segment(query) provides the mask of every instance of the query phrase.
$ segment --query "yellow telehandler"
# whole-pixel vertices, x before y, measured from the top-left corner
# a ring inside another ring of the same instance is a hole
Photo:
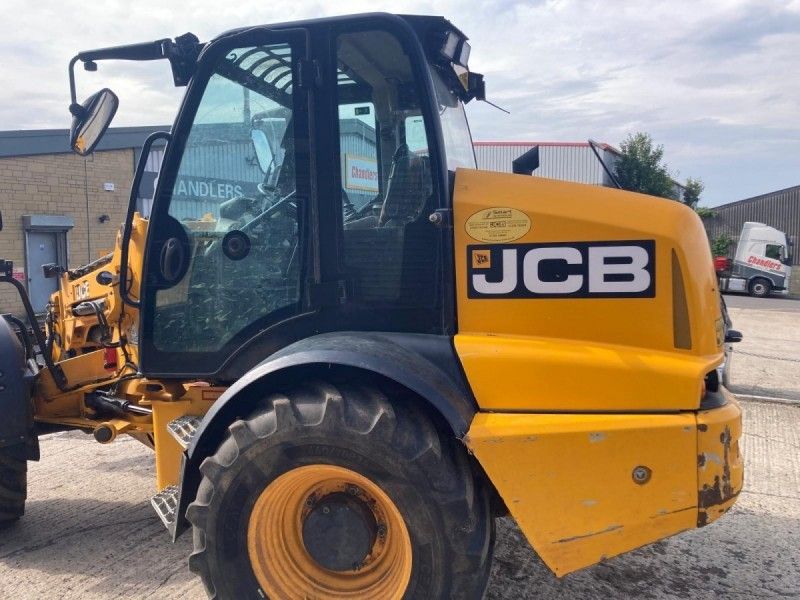
[[[698,216],[679,203],[621,191],[532,177],[477,171],[463,104],[486,98],[482,75],[468,71],[470,47],[462,31],[441,17],[368,14],[237,29],[202,44],[194,35],[82,52],[69,63],[73,151],[91,154],[115,114],[119,99],[107,88],[78,104],[73,68],[79,63],[92,72],[105,60],[168,60],[176,86],[189,86],[172,130],[148,137],[135,175],[129,207],[113,253],[78,269],[43,268],[59,281],[40,330],[10,315],[0,323],[0,521],[7,527],[24,514],[27,461],[39,459],[38,434],[67,429],[85,430],[102,444],[128,434],[155,450],[155,509],[174,539],[191,528],[195,544],[188,563],[213,598],[481,598],[492,559],[495,516],[510,513],[547,566],[560,576],[671,535],[712,522],[731,507],[742,487],[740,406],[716,378],[723,357],[724,325],[709,247]],[[167,142],[151,210],[145,219],[136,199],[149,150],[159,139]],[[1,261],[0,281],[18,287],[31,325],[37,320],[9,261]]]

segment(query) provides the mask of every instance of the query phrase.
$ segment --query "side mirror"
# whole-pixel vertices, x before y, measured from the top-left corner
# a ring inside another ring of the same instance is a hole
[[[736,330],[729,329],[726,333],[725,338],[725,343],[736,343],[742,341],[743,337],[742,333],[740,331]]]
[[[264,174],[268,174],[272,166],[274,159],[274,157],[265,133],[259,129],[251,129],[251,138],[259,165],[260,168]]]
[[[106,88],[91,96],[81,105],[73,104],[70,108],[73,118],[70,134],[70,145],[73,151],[82,156],[86,156],[92,153],[110,124],[117,110],[119,101],[116,95],[110,90]]]
[[[60,275],[65,269],[59,265],[55,263],[50,263],[42,265],[43,277],[47,279],[60,277]]]

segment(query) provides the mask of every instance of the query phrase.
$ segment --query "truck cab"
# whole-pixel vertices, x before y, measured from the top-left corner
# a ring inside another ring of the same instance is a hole
[[[717,264],[717,270],[720,280],[721,291],[747,291],[751,296],[765,297],[771,294],[788,294],[792,260],[792,246],[785,233],[763,223],[745,222],[735,252],[733,260],[724,265]]]

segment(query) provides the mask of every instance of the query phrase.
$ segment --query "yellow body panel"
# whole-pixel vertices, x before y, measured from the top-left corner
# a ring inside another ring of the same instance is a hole
[[[155,400],[150,402],[153,409],[153,428],[155,447],[156,477],[156,484],[159,491],[169,486],[178,484],[179,480],[181,460],[183,449],[167,430],[167,426],[172,420],[185,415],[202,416],[207,412],[213,403],[223,392],[225,388],[217,387],[186,385],[185,393],[175,400]]]
[[[679,203],[611,189],[515,175],[459,170],[455,178],[454,213],[458,330],[453,342],[479,407],[465,440],[535,550],[556,574],[562,575],[712,520],[731,505],[743,484],[737,442],[740,432],[738,405],[731,398],[723,408],[698,412],[707,376],[722,359],[722,325],[719,296],[707,239],[697,215]],[[640,288],[630,285],[621,293],[597,293],[608,281],[605,266],[623,262],[591,262],[606,248],[639,248],[647,260],[639,265]]]
[[[489,334],[460,334],[455,337],[455,346],[466,371],[473,391],[482,409],[505,411],[523,410],[606,411],[659,411],[684,409],[689,399],[700,400],[702,380],[718,361],[716,356],[706,357],[683,356],[651,349],[594,342],[536,337],[500,336]]]
[[[723,502],[708,509],[708,521],[728,508],[741,488],[741,461],[737,462],[740,410],[734,400],[724,407],[698,413],[689,412],[670,415],[506,414],[481,413],[476,416],[465,440],[494,484],[531,545],[550,568],[560,576],[621,553],[705,523],[705,509],[698,510],[698,498],[711,497],[704,486],[722,482]],[[728,452],[731,474],[726,480],[712,455],[726,452],[719,438],[720,431],[729,431]],[[698,466],[698,444],[708,458],[703,466]]]
[[[586,410],[659,411],[698,408],[702,377],[722,360],[719,296],[706,235],[698,217],[688,208],[676,202],[605,188],[509,174],[459,170],[455,178],[454,215],[458,328],[454,344],[481,409],[560,411]],[[605,297],[469,298],[467,277],[471,268],[491,260],[490,244],[498,261],[500,249],[516,244],[560,244],[644,240],[655,244],[654,297],[618,298]],[[519,226],[509,217],[513,233],[494,241],[475,225],[475,215],[496,208],[506,208],[509,215],[523,214],[530,222]]]

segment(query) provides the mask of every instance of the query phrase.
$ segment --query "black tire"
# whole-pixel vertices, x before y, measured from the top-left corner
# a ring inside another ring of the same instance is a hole
[[[219,450],[200,465],[203,478],[196,498],[187,511],[187,518],[193,524],[194,550],[189,561],[190,569],[201,577],[210,598],[265,598],[251,567],[247,546],[247,525],[255,501],[271,481],[294,468],[314,464],[330,464],[351,469],[369,478],[389,496],[401,513],[409,532],[412,549],[411,576],[403,598],[433,599],[437,598],[482,599],[488,579],[494,543],[494,526],[487,487],[479,484],[464,447],[451,435],[442,435],[412,398],[393,397],[393,403],[376,386],[314,382],[289,388],[266,399],[261,410],[232,424]]]
[[[772,286],[769,280],[762,278],[755,278],[748,284],[748,291],[751,296],[762,298],[769,296]]]
[[[12,525],[23,516],[27,494],[27,449],[24,443],[12,446],[0,448],[0,530]]]

